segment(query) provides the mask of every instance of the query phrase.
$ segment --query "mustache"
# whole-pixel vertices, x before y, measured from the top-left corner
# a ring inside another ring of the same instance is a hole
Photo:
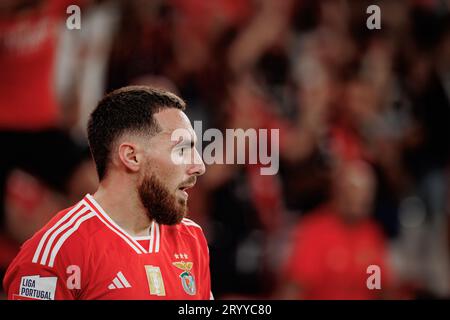
[[[192,186],[196,184],[197,178],[196,176],[192,176],[185,181],[180,184],[179,187],[188,186]]]

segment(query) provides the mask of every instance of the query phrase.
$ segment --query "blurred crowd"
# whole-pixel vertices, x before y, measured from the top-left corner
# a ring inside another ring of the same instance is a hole
[[[175,92],[187,101],[190,120],[201,120],[204,128],[280,129],[280,172],[274,176],[260,175],[260,165],[211,164],[190,195],[190,217],[202,225],[210,246],[212,290],[217,299],[410,299],[450,297],[450,196],[450,1],[442,0],[284,0],[1,0],[0,5],[0,140],[2,147],[0,174],[1,219],[0,270],[4,271],[21,244],[55,213],[95,189],[97,181],[86,143],[85,126],[90,112],[104,93],[129,84],[151,85]],[[81,7],[81,29],[69,30],[66,25],[66,8],[74,3]],[[381,10],[381,29],[368,30],[366,8],[375,3]],[[369,266],[378,266],[381,274],[381,288],[368,289]]]

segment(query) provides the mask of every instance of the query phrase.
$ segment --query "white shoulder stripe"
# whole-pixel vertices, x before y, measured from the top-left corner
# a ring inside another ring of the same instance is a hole
[[[57,228],[74,213],[83,205],[84,205],[81,200],[80,202],[60,219],[56,224],[46,231],[46,232],[41,239],[36,250],[32,260],[33,263],[37,263],[42,249],[49,235]]]
[[[81,216],[85,214],[88,210],[88,208],[84,207],[82,209],[71,217],[69,221],[64,224],[54,232],[53,233],[49,239],[45,247],[45,249],[40,262],[41,265],[46,265],[47,263],[46,261],[47,259],[54,242],[57,236],[63,232],[68,228]]]
[[[202,229],[200,225],[199,225],[193,221],[189,219],[185,218],[182,221],[183,224],[190,226],[194,226],[199,228]]]
[[[58,252],[63,244],[79,227],[83,222],[95,216],[95,213],[90,212],[78,220],[73,227],[68,230],[58,241],[53,249],[51,254],[49,263],[49,267],[53,267],[56,256]]]

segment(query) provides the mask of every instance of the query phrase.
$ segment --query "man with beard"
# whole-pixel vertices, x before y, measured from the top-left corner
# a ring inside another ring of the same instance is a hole
[[[185,218],[188,198],[187,189],[194,186],[197,177],[205,172],[205,167],[195,147],[196,135],[184,111],[185,101],[171,93],[143,86],[130,86],[114,91],[103,98],[91,115],[88,125],[88,136],[91,152],[95,162],[100,182],[98,189],[93,195],[86,195],[78,204],[59,213],[42,229],[24,244],[20,252],[8,269],[3,283],[10,299],[212,299],[210,288],[209,254],[206,241],[201,228],[194,222]]]

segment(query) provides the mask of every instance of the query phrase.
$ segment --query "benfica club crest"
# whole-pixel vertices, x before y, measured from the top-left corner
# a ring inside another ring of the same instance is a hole
[[[196,288],[195,279],[192,273],[190,273],[191,270],[193,266],[193,262],[190,262],[181,261],[177,262],[173,262],[173,265],[182,270],[184,271],[179,275],[181,280],[182,285],[185,292],[190,295],[195,295],[196,293]]]

